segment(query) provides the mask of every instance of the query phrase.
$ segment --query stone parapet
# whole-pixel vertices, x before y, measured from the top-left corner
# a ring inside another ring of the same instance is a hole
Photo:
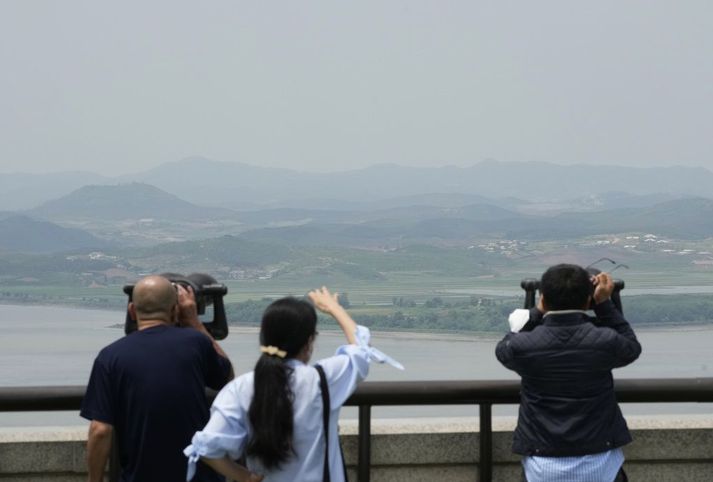
[[[0,428],[0,481],[5,482],[85,482],[87,478],[86,467],[86,445],[87,427],[43,427],[41,428]]]
[[[476,481],[479,443],[477,418],[425,419],[374,420],[372,424],[371,477],[372,482],[414,482],[438,480],[453,482]],[[713,480],[713,416],[648,416],[627,418],[635,440],[625,448],[627,472],[632,480],[706,482]],[[85,460],[86,452],[86,428],[46,428],[0,429],[0,481],[77,482],[86,480]],[[515,419],[495,417],[493,421],[493,481],[519,481],[521,476],[519,458],[509,451]],[[357,439],[356,421],[346,420],[341,422],[342,441],[351,481],[356,481]]]

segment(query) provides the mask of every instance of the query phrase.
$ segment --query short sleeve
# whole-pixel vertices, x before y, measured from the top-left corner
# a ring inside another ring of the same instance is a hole
[[[241,377],[225,386],[217,396],[211,408],[211,418],[203,429],[195,433],[189,446],[185,448],[184,453],[188,458],[188,467],[187,480],[191,480],[196,471],[196,464],[201,457],[214,458],[221,458],[227,454],[233,460],[239,459],[242,455],[249,436],[247,414],[242,407],[238,397],[248,394],[241,394],[246,377]],[[250,391],[250,399],[253,391]]]
[[[323,367],[329,388],[331,409],[334,410],[342,406],[355,390],[359,382],[365,379],[368,374],[369,366],[368,357],[354,345],[348,345],[334,356],[319,361],[318,364]]]
[[[98,357],[94,362],[86,392],[81,404],[80,415],[84,418],[90,420],[95,420],[114,425],[116,417],[114,399],[112,392],[111,378],[108,370],[100,358]]]

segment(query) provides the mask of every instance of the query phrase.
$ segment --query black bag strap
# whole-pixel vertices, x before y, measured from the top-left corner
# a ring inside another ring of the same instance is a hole
[[[323,482],[330,482],[329,457],[329,423],[331,408],[329,389],[323,367],[318,364],[314,366],[317,370],[320,378],[320,387],[323,405],[323,428],[325,436],[325,455],[323,473]],[[338,444],[342,461],[342,465],[344,481],[348,482],[346,467],[344,456],[342,449],[341,444]]]
[[[318,372],[320,379],[320,386],[323,408],[323,426],[325,441],[325,454],[323,470],[323,482],[330,482],[329,459],[329,422],[331,407],[329,392],[326,376],[323,369],[320,365],[315,365],[315,367]]]

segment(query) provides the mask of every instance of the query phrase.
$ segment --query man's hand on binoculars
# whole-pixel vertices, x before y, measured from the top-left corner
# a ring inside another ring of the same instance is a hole
[[[176,284],[178,297],[178,320],[179,326],[200,329],[203,327],[198,317],[195,296],[191,287],[189,286],[186,288],[180,284]]]
[[[593,296],[595,303],[598,304],[610,298],[613,292],[614,288],[614,283],[612,277],[607,273],[600,273],[593,277],[592,282],[594,284],[595,288]]]

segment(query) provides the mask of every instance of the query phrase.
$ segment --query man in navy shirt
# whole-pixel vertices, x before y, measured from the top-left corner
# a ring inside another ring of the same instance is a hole
[[[176,482],[185,480],[186,459],[182,452],[195,432],[205,425],[209,417],[209,409],[205,394],[205,386],[218,390],[233,377],[232,368],[228,358],[199,320],[192,291],[159,276],[148,276],[135,285],[129,310],[133,318],[137,320],[138,330],[105,347],[96,358],[80,413],[82,417],[91,420],[87,446],[87,459],[90,482],[102,482],[114,432],[118,443],[122,482]],[[205,467],[200,466],[195,481],[217,481],[222,479]]]

